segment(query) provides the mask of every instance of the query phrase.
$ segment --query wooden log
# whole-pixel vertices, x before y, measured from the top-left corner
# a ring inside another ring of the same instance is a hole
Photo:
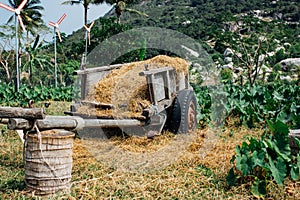
[[[164,72],[172,70],[174,70],[174,68],[170,67],[162,67],[164,68],[160,68],[148,70],[143,71],[138,74],[141,76],[150,75]]]
[[[8,124],[9,119],[5,118],[0,118],[0,123],[4,124]]]
[[[7,125],[8,129],[15,130],[29,130],[33,128],[33,121],[28,120],[20,118],[10,118]]]
[[[117,65],[105,66],[97,67],[85,69],[79,70],[74,71],[73,75],[79,75],[86,74],[95,73],[99,72],[106,71],[118,68],[124,65],[127,65],[125,64],[115,64]]]
[[[45,119],[41,120],[37,120],[37,124],[38,128],[42,130],[49,129],[59,129],[72,130],[76,128],[78,124],[76,119],[74,117],[66,116],[47,116]]]
[[[98,115],[97,116],[95,115],[84,114],[76,112],[66,111],[65,110],[64,114],[72,116],[76,116],[81,117],[85,119],[114,119],[113,116],[105,115],[102,116]]]
[[[11,107],[0,107],[0,118],[15,118],[32,119],[44,119],[45,117],[45,113],[44,109],[40,108],[29,108]]]
[[[86,86],[87,78],[87,74],[82,74],[81,77],[81,98],[82,100],[85,99],[85,98],[87,94],[86,93],[87,91]]]
[[[115,107],[111,104],[97,102],[89,101],[82,101],[80,102],[82,105],[86,105],[90,107],[100,108],[107,109],[111,109]]]
[[[300,129],[293,129],[295,130],[290,130],[290,134],[300,134]]]
[[[64,114],[72,116],[77,116],[81,117],[85,119],[114,119],[118,118],[118,116],[106,115],[94,115],[84,114],[76,112],[65,111]],[[129,116],[131,117],[122,116],[123,119],[134,119],[143,121],[147,119],[146,116],[140,115],[136,115],[138,116]]]
[[[129,119],[122,119],[118,120],[116,119],[112,120],[98,119],[85,119],[85,127],[88,128],[104,128],[121,127],[126,127],[139,126],[143,125],[139,120]]]
[[[44,119],[40,119],[36,121],[37,127],[41,130],[57,129],[74,130],[78,130],[84,128],[103,128],[120,127],[137,126],[141,126],[145,124],[139,121],[140,120],[128,119],[119,119],[121,120],[113,119],[84,119],[80,117],[72,116],[48,116]],[[31,129],[33,125],[32,121],[25,119],[19,119],[13,118],[9,120],[8,128],[13,130],[22,129],[27,129],[25,130]]]
[[[68,116],[48,116],[44,118],[46,119],[40,119],[36,120],[36,124],[39,129],[42,130],[55,129],[59,129],[72,130],[79,126],[79,121],[81,120],[77,120],[76,117]],[[19,118],[10,118],[8,124],[8,128],[12,130],[28,130],[32,129],[34,125],[34,121],[32,120],[25,119]]]

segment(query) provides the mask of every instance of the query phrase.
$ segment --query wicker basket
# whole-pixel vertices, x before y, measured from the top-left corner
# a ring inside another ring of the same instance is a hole
[[[59,192],[69,193],[71,184],[72,161],[72,154],[74,138],[75,134],[71,132],[63,130],[52,130],[40,132],[40,138],[38,133],[28,134],[25,147],[25,154],[26,152],[25,161],[25,170],[26,190],[35,195],[45,196],[46,195],[50,195]]]

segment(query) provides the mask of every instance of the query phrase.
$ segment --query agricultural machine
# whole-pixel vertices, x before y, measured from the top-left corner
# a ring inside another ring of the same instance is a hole
[[[197,120],[196,117],[196,100],[194,92],[189,83],[188,73],[180,72],[176,72],[172,66],[166,66],[154,69],[150,69],[144,65],[144,70],[139,72],[139,76],[145,77],[150,99],[151,105],[142,111],[139,116],[119,118],[115,118],[112,116],[88,115],[77,111],[82,105],[88,108],[107,109],[113,109],[115,105],[87,100],[87,95],[92,86],[112,71],[119,69],[122,65],[119,64],[115,65],[106,66],[77,70],[75,74],[81,81],[81,98],[71,105],[70,111],[66,111],[64,116],[46,116],[43,108],[24,108],[0,107],[0,117],[3,123],[7,123],[10,129],[19,130],[30,130],[36,127],[40,130],[59,129],[63,129],[72,131],[86,129],[102,130],[117,129],[123,131],[127,129],[136,128],[144,131],[143,136],[152,137],[160,134],[165,127],[173,133],[188,133],[193,131],[196,127]]]

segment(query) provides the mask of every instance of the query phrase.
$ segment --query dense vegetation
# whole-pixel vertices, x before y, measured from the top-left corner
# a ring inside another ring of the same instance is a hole
[[[299,8],[300,6],[298,1],[281,1],[277,2],[263,1],[254,1],[250,2],[242,1],[228,1],[224,2],[216,1],[196,1],[192,0],[166,1],[162,2],[153,0],[155,1],[128,1],[127,7],[133,8],[147,14],[147,17],[131,12],[127,12],[124,8],[120,24],[115,17],[115,10],[113,10],[104,18],[100,18],[96,20],[95,25],[91,31],[91,44],[87,49],[89,53],[102,42],[114,35],[127,30],[138,27],[155,26],[179,31],[194,39],[199,42],[212,57],[215,62],[219,65],[223,65],[225,57],[223,53],[227,48],[231,48],[235,50],[236,54],[240,53],[249,58],[254,60],[258,59],[257,55],[264,54],[269,55],[263,63],[268,67],[273,68],[277,63],[286,58],[299,57],[300,47],[300,42],[296,38],[300,36],[299,19]],[[32,85],[39,84],[46,85],[53,84],[53,45],[39,40],[38,33],[51,32],[41,26],[38,31],[21,39],[21,54],[22,64],[21,71],[26,79],[26,75],[33,78],[37,76],[36,73],[44,72],[41,79],[27,81]],[[61,85],[69,85],[73,83],[69,81],[72,70],[79,69],[82,56],[85,52],[84,29],[80,29],[69,36],[63,34],[63,43],[58,44],[58,69]],[[0,70],[2,81],[8,82],[12,82],[15,75],[13,41],[14,32],[11,26],[2,26],[0,30],[3,41],[1,44],[1,66]],[[129,62],[134,60],[139,57],[141,51],[135,51],[121,57],[116,62]],[[158,54],[169,54],[161,50],[147,49],[144,58],[146,59]],[[236,66],[246,68],[247,63],[243,63],[240,58],[234,57],[233,61]],[[261,47],[256,55],[253,47],[260,45],[259,38],[266,37],[265,41],[261,42]],[[251,55],[244,55],[247,51]],[[39,80],[45,80],[42,84]]]
[[[243,86],[231,84],[227,84],[224,88],[212,87],[201,87],[194,85],[195,90],[200,107],[199,116],[200,124],[210,122],[214,117],[211,112],[217,112],[218,120],[225,120],[223,121],[214,121],[217,123],[226,123],[227,120],[231,120],[237,116],[236,126],[244,125],[251,127],[258,123],[266,123],[266,120],[280,120],[288,124],[292,128],[300,128],[300,119],[299,115],[300,109],[300,103],[299,95],[300,89],[298,85],[287,83],[273,83],[262,85],[258,84],[251,86],[249,84]]]
[[[231,162],[237,164],[230,171],[227,177],[227,182],[230,186],[234,186],[238,180],[242,182],[251,180],[251,191],[254,196],[258,198],[262,198],[267,194],[269,185],[273,181],[280,186],[284,185],[285,178],[289,177],[296,182],[299,178],[300,168],[300,155],[293,150],[291,150],[289,138],[288,136],[289,132],[288,126],[280,121],[276,121],[275,123],[268,121],[269,130],[264,133],[259,140],[251,137],[248,142],[243,142],[241,146],[236,146],[236,155],[232,157]],[[299,140],[295,137],[295,142],[300,145]],[[236,170],[239,173],[235,173]]]
[[[229,172],[227,179],[228,185],[234,186],[250,181],[252,185],[252,194],[257,197],[264,197],[267,193],[267,189],[272,182],[283,186],[284,179],[288,177],[294,180],[299,180],[299,158],[291,155],[287,139],[288,129],[300,129],[300,66],[291,65],[286,68],[279,63],[283,60],[289,58],[300,58],[300,4],[299,0],[285,1],[247,1],[229,0],[225,1],[213,0],[169,0],[163,1],[149,0],[147,1],[126,1],[127,4],[117,4],[121,10],[113,10],[104,17],[97,19],[91,33],[91,45],[87,47],[88,54],[103,44],[103,42],[120,33],[136,28],[149,26],[170,29],[183,33],[201,44],[212,59],[219,75],[220,82],[213,86],[201,86],[204,81],[201,72],[201,63],[193,62],[191,69],[192,83],[199,105],[199,123],[202,128],[208,125],[228,125],[233,123],[234,127],[246,126],[251,128],[258,127],[269,127],[270,132],[266,132],[258,139],[253,137],[236,148],[236,154],[232,161],[234,166]],[[14,31],[13,26],[4,25],[0,27],[0,78],[0,105],[25,106],[30,98],[37,102],[46,100],[63,101],[72,101],[79,92],[74,89],[75,81],[73,71],[79,69],[82,61],[82,56],[85,52],[84,29],[79,30],[68,36],[62,34],[64,43],[59,43],[57,48],[58,58],[59,87],[55,88],[53,78],[54,65],[53,52],[53,44],[41,40],[41,32],[50,33],[42,24],[35,32],[34,26],[31,32],[21,38],[20,56],[22,77],[22,84],[18,93],[14,92],[15,63],[14,40]],[[147,43],[143,41],[136,41],[143,47],[118,57],[113,63],[129,62],[150,58],[158,54],[174,55],[173,52],[155,49],[147,49]],[[117,39],[110,44],[110,48],[118,48],[120,43]],[[291,80],[283,81],[282,77],[291,77]],[[109,3],[118,3],[121,1],[105,1]],[[108,46],[101,46],[102,50]]]
[[[28,105],[29,100],[34,100],[34,102],[47,101],[47,100],[56,101],[71,101],[78,97],[80,91],[76,91],[73,86],[57,87],[39,86],[29,87],[26,85],[21,85],[18,92],[15,92],[15,88],[10,85],[3,83],[5,84],[0,84],[0,105],[7,106],[16,106],[27,107]]]

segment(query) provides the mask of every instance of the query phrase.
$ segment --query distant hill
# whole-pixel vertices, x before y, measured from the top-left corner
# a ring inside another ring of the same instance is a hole
[[[225,32],[234,30],[238,34],[251,34],[251,32],[259,31],[264,32],[269,34],[280,42],[284,43],[288,43],[292,46],[299,45],[299,40],[294,40],[300,36],[299,22],[300,22],[300,0],[276,0],[272,1],[266,0],[254,0],[250,1],[242,0],[227,0],[223,1],[217,0],[166,0],[162,1],[154,0],[145,0],[129,7],[145,13],[150,17],[145,17],[134,13],[124,12],[121,18],[121,25],[116,25],[118,29],[111,25],[107,25],[108,21],[116,24],[116,20],[110,17],[115,17],[115,13],[113,9],[102,18],[96,20],[95,29],[92,35],[93,46],[97,46],[101,41],[113,34],[136,27],[155,26],[175,30],[183,33],[201,42],[208,51],[213,54],[217,53],[222,54],[226,48],[223,41],[220,40],[221,36]],[[84,52],[84,30],[82,29],[75,32],[67,38],[65,44],[69,48],[67,55],[76,58]],[[296,49],[293,56],[300,56],[300,52]],[[267,33],[264,29],[268,29]]]
[[[240,0],[227,0],[223,1],[217,0],[167,0],[163,1],[153,0],[147,0],[130,7],[150,15],[148,18],[143,17],[136,14],[132,14],[126,11],[121,18],[121,22],[124,23],[129,24],[135,27],[146,26],[156,26],[180,31],[194,38],[203,38],[206,34],[207,30],[211,28],[222,28],[222,22],[233,16],[240,15],[250,15],[277,20],[281,20],[289,22],[300,22],[300,0],[294,0],[290,1],[282,0],[278,1],[262,0],[254,0],[250,1]],[[105,16],[114,16],[114,11],[112,10]]]

